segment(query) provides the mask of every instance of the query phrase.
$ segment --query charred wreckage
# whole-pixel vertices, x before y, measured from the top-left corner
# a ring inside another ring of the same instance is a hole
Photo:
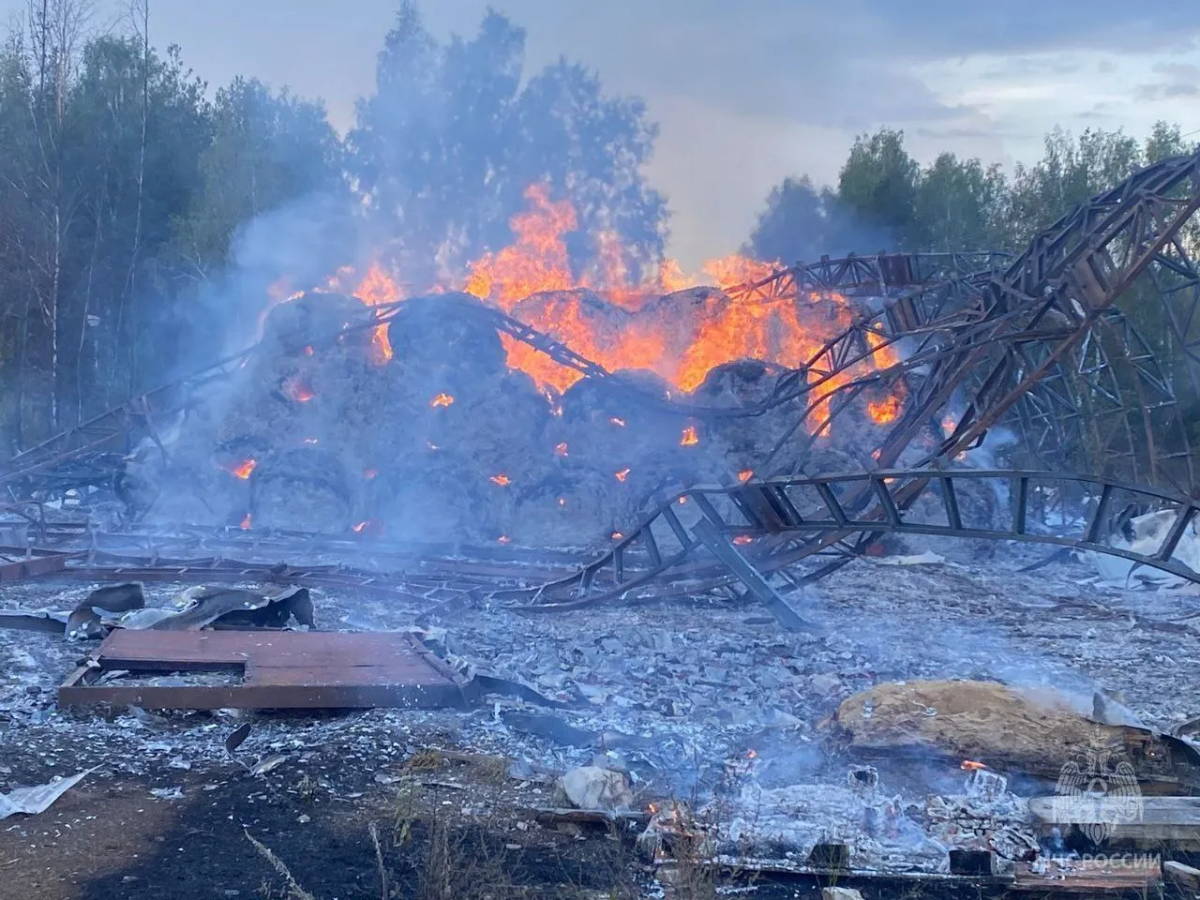
[[[0,625],[104,640],[58,690],[59,705],[116,704],[161,709],[465,706],[481,693],[504,693],[543,705],[563,705],[526,685],[467,668],[433,636],[435,624],[481,607],[533,616],[697,597],[743,609],[758,603],[780,633],[820,632],[805,610],[805,588],[864,557],[888,557],[914,535],[968,541],[976,554],[995,541],[1046,544],[1085,555],[1116,578],[1152,571],[1177,584],[1200,584],[1195,397],[1200,397],[1200,274],[1194,262],[1200,154],[1163,160],[1072,210],[1015,257],[995,253],[878,254],[793,266],[719,288],[687,287],[636,301],[562,284],[521,298],[476,291],[394,299],[311,290],[271,304],[254,347],[75,427],[3,463],[2,582],[51,578],[105,583],[71,610],[0,611]],[[907,868],[999,885],[1048,877],[1047,833],[1109,824],[1135,832],[1133,817],[1016,798],[1000,770],[1054,779],[1064,758],[1099,735],[1133,757],[1141,823],[1151,806],[1200,823],[1200,806],[1183,797],[1143,797],[1151,780],[1189,794],[1200,785],[1200,749],[1186,728],[1171,733],[1140,727],[1100,709],[1081,715],[994,683],[928,680],[877,684],[842,701],[830,720],[844,747],[873,751],[900,747],[968,758],[965,789],[922,810],[927,837],[903,845]],[[898,835],[913,812],[882,793],[880,771],[858,763],[835,793],[742,785],[804,852],[762,864],[795,873],[895,871]],[[666,865],[680,840],[701,841],[714,865],[727,865],[755,827],[737,818],[706,831],[694,810],[658,805],[640,826],[655,858]],[[399,600],[426,608],[409,629],[384,633],[316,630],[310,591]],[[633,796],[595,765],[563,786],[576,805],[620,810]],[[241,680],[218,685],[124,683],[115,673],[227,669]],[[1094,888],[1142,886],[1165,871],[1121,873],[1058,862],[1057,879],[1072,874]],[[142,583],[196,584],[181,608],[147,609]],[[1039,772],[1040,753],[1010,738],[1032,719],[1059,754]],[[983,708],[1002,729],[937,730],[958,707],[958,721]],[[797,837],[798,808],[820,821]]]

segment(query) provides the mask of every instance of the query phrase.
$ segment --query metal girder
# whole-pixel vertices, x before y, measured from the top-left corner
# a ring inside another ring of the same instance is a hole
[[[779,477],[729,487],[695,487],[663,500],[647,518],[604,554],[568,577],[532,588],[498,591],[497,598],[532,604],[530,608],[569,609],[610,600],[637,597],[639,588],[653,581],[656,590],[665,582],[720,577],[722,564],[700,553],[705,522],[732,541],[762,574],[778,572],[813,556],[812,537],[860,537],[859,547],[889,533],[1050,544],[1115,556],[1199,583],[1200,576],[1174,556],[1178,544],[1200,511],[1200,501],[1165,490],[1123,484],[1076,474],[1033,471],[923,468],[809,477]],[[1174,525],[1150,552],[1108,544],[1114,511],[1134,506],[1174,511]],[[1034,513],[1066,498],[1088,511],[1070,528],[1050,531]],[[991,497],[1005,497],[1006,514],[989,507],[985,515],[965,507],[964,498],[980,496],[980,487]],[[929,498],[929,508],[918,515],[911,511],[920,498]]]

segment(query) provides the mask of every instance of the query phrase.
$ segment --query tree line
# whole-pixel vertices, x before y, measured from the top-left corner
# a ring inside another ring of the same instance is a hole
[[[1043,158],[1031,165],[1018,164],[1008,176],[998,166],[944,152],[924,168],[905,150],[903,132],[888,128],[856,138],[834,186],[817,187],[808,176],[787,178],[772,191],[744,250],[764,260],[813,261],[822,255],[841,256],[851,252],[872,253],[882,249],[912,251],[995,250],[1022,251],[1032,237],[1058,219],[1074,205],[1113,186],[1146,165],[1195,150],[1178,126],[1159,121],[1143,141],[1117,130],[1088,129],[1076,138],[1059,128],[1045,137]]]
[[[596,73],[563,57],[535,73],[525,71],[525,31],[500,13],[488,11],[473,36],[439,41],[426,29],[414,0],[402,0],[377,57],[375,90],[357,104],[353,125],[343,137],[331,126],[324,104],[241,76],[213,89],[186,65],[180,47],[155,48],[152,0],[132,0],[131,15],[103,33],[90,26],[88,0],[30,0],[27,13],[0,46],[0,372],[0,437],[7,452],[22,448],[212,359],[224,349],[235,319],[248,337],[273,285],[287,278],[302,287],[351,262],[367,246],[407,283],[427,287],[513,239],[509,224],[530,184],[542,181],[579,211],[570,257],[581,271],[618,236],[632,278],[657,271],[668,233],[667,203],[642,174],[658,133],[640,99],[606,95]],[[745,250],[765,260],[796,261],[858,250],[1014,248],[1076,201],[1116,182],[1137,166],[1185,147],[1179,129],[1160,124],[1145,142],[1109,132],[1049,136],[1043,160],[1006,178],[997,168],[945,154],[923,169],[904,149],[902,133],[885,129],[855,141],[836,186],[819,188],[806,178],[788,179],[773,191]]]

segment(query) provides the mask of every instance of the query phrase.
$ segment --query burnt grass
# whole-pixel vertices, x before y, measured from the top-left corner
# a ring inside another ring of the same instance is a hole
[[[182,898],[249,898],[339,900],[382,897],[427,900],[534,897],[634,897],[646,874],[633,846],[636,835],[593,825],[557,830],[530,825],[525,811],[490,807],[501,787],[486,774],[476,785],[459,776],[457,786],[423,785],[420,772],[385,787],[375,783],[372,771],[361,771],[358,788],[349,798],[330,796],[319,780],[294,767],[283,766],[267,774],[191,771],[170,779],[183,798],[162,800],[149,793],[155,779],[89,776],[40,816],[9,818],[0,828],[0,896],[36,900],[79,898],[86,900],[178,900]],[[47,780],[53,773],[19,765],[16,770],[27,784]],[[284,864],[288,878],[246,835]]]

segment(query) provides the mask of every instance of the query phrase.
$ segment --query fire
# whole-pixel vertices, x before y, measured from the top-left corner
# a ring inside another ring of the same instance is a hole
[[[555,447],[555,454],[560,457],[568,457],[568,444],[565,442],[560,442]]]
[[[371,263],[366,273],[353,288],[348,285],[355,272],[354,267],[344,267],[327,281],[323,289],[330,292],[347,293],[356,297],[369,307],[376,307],[394,303],[404,298],[401,288],[376,259]],[[376,363],[382,365],[391,360],[394,354],[388,334],[388,325],[385,321],[374,328],[372,340]]]
[[[252,526],[252,516],[248,511],[241,522],[239,527],[243,530],[250,530]]]
[[[738,535],[733,540],[733,544],[740,546],[748,545],[753,542],[753,537],[746,535]]]
[[[893,394],[877,402],[868,402],[867,408],[868,414],[873,421],[878,424],[886,424],[896,420],[900,410],[900,399]]]
[[[618,481],[624,483],[626,480],[631,470],[629,467],[627,467],[615,473],[615,476]]]
[[[378,470],[374,468],[366,468],[363,473],[363,477],[367,480],[372,480],[376,478],[378,474]]]
[[[754,475],[754,471],[751,469],[741,470],[737,475],[739,482],[744,483],[748,482]]]
[[[970,760],[964,760],[961,764],[960,768],[965,771],[976,771],[988,769],[989,767],[985,764],[981,762]]]
[[[566,497],[559,497],[557,501],[559,506],[565,508],[567,504]]]
[[[319,444],[319,439],[310,437],[307,437],[302,440],[305,445],[314,446]]]
[[[368,521],[362,521],[351,527],[355,533],[361,534],[368,526]]]
[[[681,496],[679,499],[679,503],[680,505],[684,505],[688,502],[688,498],[685,496]]]
[[[310,345],[304,348],[304,352],[306,356],[312,357],[315,353],[314,347]]]
[[[500,544],[507,544],[511,542],[511,538],[506,535],[502,535],[497,539]]]
[[[747,754],[747,758],[752,760],[757,758],[758,754],[756,750],[750,749]]]
[[[499,486],[507,486],[512,483],[511,479],[505,474],[498,474],[489,478],[490,481]]]
[[[609,420],[610,424],[619,427],[626,427],[627,424],[625,420],[617,417],[611,417]]]
[[[618,541],[624,539],[624,534],[618,531],[614,531],[611,535],[611,540]]]
[[[525,208],[509,220],[514,241],[469,263],[460,283],[453,278],[431,288],[433,293],[458,287],[556,339],[610,371],[641,369],[653,372],[671,384],[670,394],[695,392],[715,366],[741,359],[755,359],[794,370],[808,363],[827,341],[849,326],[854,312],[844,296],[830,292],[798,299],[750,289],[780,269],[780,263],[733,256],[706,262],[697,276],[685,273],[676,261],[667,260],[640,282],[632,273],[632,257],[617,231],[601,229],[590,234],[595,260],[581,272],[574,269],[570,244],[580,229],[580,217],[571,200],[555,196],[547,183],[534,183],[525,190]],[[527,373],[549,401],[553,415],[561,415],[560,396],[583,376],[507,334],[500,334],[509,367]],[[386,305],[404,300],[408,290],[376,259],[362,275],[355,267],[343,267],[316,290],[352,293],[382,316]],[[822,382],[810,399],[818,402],[858,375],[895,365],[899,357],[881,334],[866,332],[871,355],[858,372],[844,372]],[[393,357],[385,322],[378,323],[372,340],[377,363],[385,363]],[[270,287],[268,309],[299,296],[285,278]],[[829,413],[816,410],[809,430],[825,435]],[[896,417],[900,401],[882,401],[877,415]],[[807,371],[810,384],[823,378],[816,364]],[[664,295],[691,288],[697,291],[664,301]],[[607,303],[596,304],[586,292],[598,293]],[[624,426],[624,421],[613,417],[612,424]]]
[[[430,406],[434,408],[443,408],[452,405],[455,401],[453,396],[443,392],[436,395],[430,402]]]
[[[288,378],[283,385],[283,390],[286,396],[297,402],[306,403],[310,401],[314,398],[315,394],[309,385],[298,378]]]
[[[694,446],[698,444],[699,440],[695,426],[689,426],[684,429],[680,442],[680,446]]]
[[[249,458],[238,464],[227,466],[227,470],[236,477],[242,480],[248,480],[257,465],[257,461],[253,458]]]

